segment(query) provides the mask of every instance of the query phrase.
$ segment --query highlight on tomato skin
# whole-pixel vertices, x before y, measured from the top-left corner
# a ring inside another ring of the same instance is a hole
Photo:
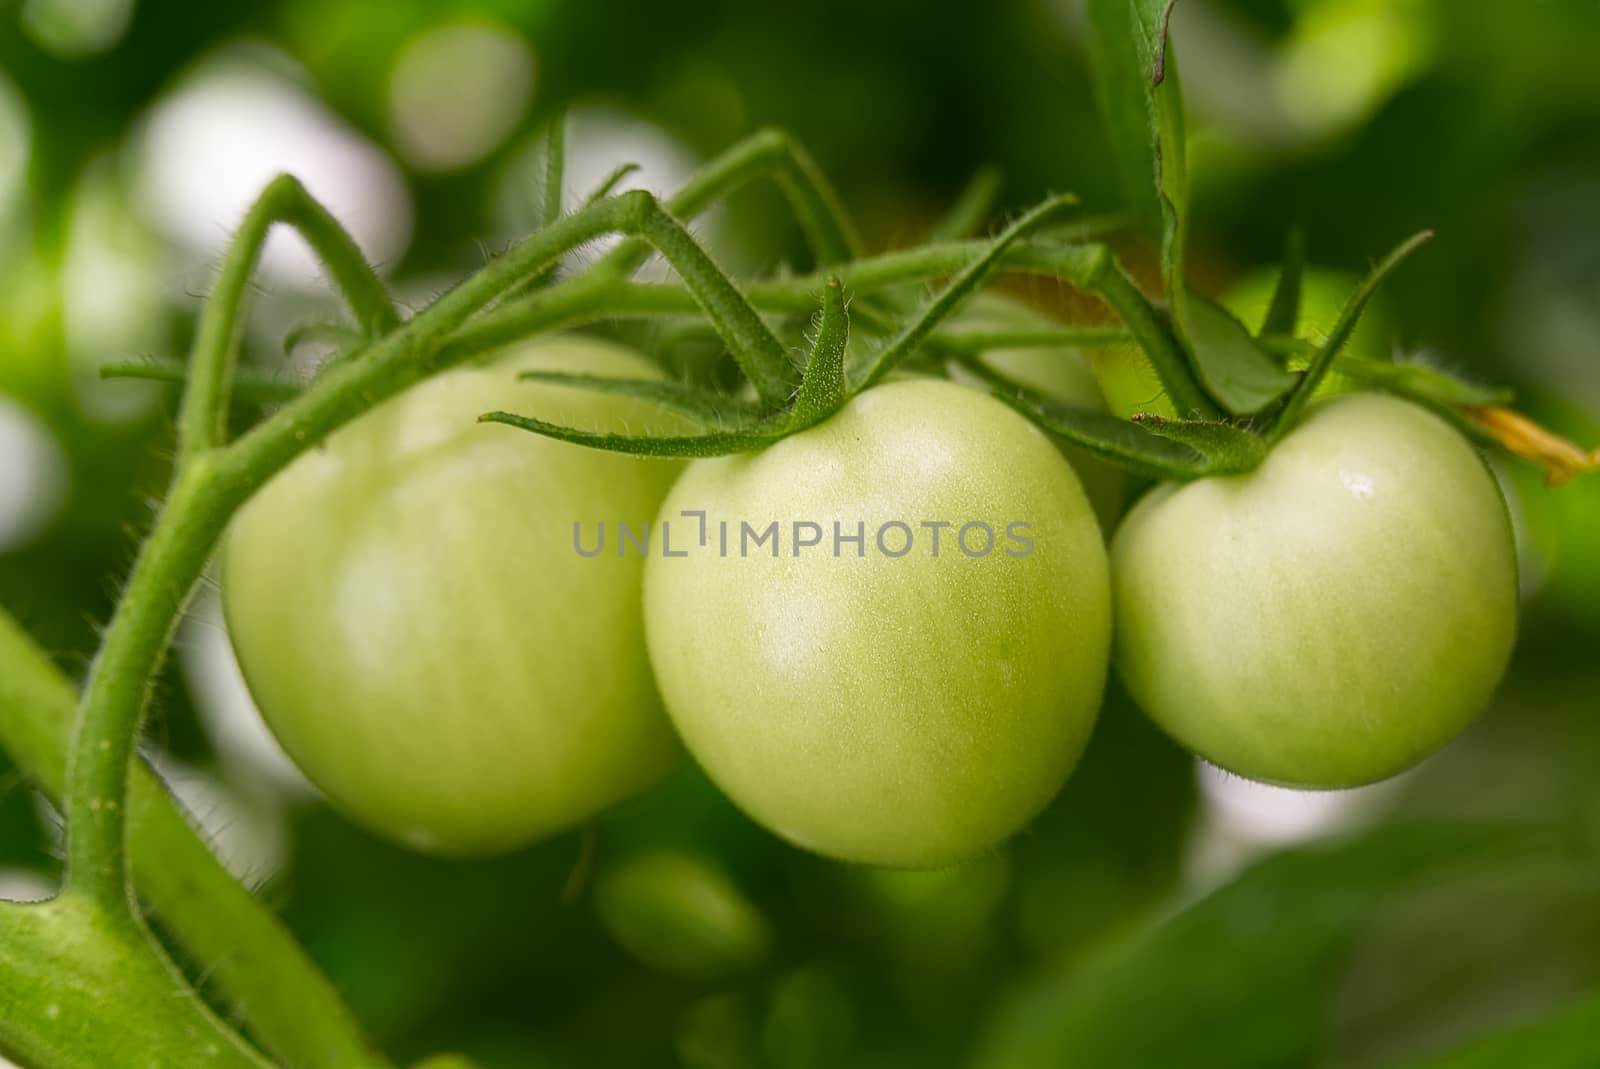
[[[1273,784],[1318,788],[1353,787],[1395,775],[1450,740],[1487,706],[1505,670],[1517,634],[1517,554],[1506,506],[1495,479],[1474,449],[1452,426],[1416,405],[1377,394],[1351,394],[1319,403],[1253,473],[1158,487],[1135,505],[1113,539],[1111,555],[1116,608],[1115,670],[1141,707],[1177,740],[1228,771]]]
[[[1095,517],[1077,477],[1047,436],[1005,407],[973,390],[935,380],[886,383],[855,398],[828,421],[754,454],[695,461],[662,505],[663,523],[710,523],[714,535],[691,539],[683,557],[654,556],[646,563],[644,601],[649,654],[669,712],[689,751],[733,801],[767,828],[808,850],[859,863],[917,867],[949,865],[977,855],[1018,830],[1058,792],[1086,745],[1103,690],[1110,619],[1105,552]],[[750,550],[750,528],[781,516],[776,543]]]

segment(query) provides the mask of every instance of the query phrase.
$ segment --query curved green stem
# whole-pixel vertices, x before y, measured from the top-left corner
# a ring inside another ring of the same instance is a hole
[[[191,363],[190,380],[179,417],[179,458],[217,446],[224,440],[229,395],[236,358],[239,323],[249,280],[273,225],[281,223],[297,228],[321,259],[369,338],[390,331],[399,321],[388,295],[347,231],[291,176],[279,175],[267,187],[247,213],[234,238],[199,323]]]
[[[561,217],[565,168],[565,135],[566,117],[564,111],[558,111],[549,122],[546,136],[545,183],[542,208],[542,224],[548,227]]]
[[[89,673],[72,738],[66,791],[67,851],[66,887],[89,898],[110,915],[133,918],[124,846],[129,769],[138,733],[138,726],[156,670],[191,587],[200,574],[226,514],[211,491],[210,461],[194,456],[180,470],[150,538],[141,547],[129,581]]]
[[[1021,242],[1003,250],[995,266],[996,271],[1050,275],[1101,298],[1112,308],[1149,359],[1179,411],[1214,419],[1219,411],[1200,386],[1167,323],[1148,299],[1139,291],[1104,245]],[[479,319],[461,333],[461,344],[480,349],[506,344],[535,332],[589,317],[693,314],[698,310],[694,297],[678,285],[654,283],[633,283],[594,274],[508,303]],[[991,242],[965,241],[936,244],[855,260],[828,272],[744,284],[744,299],[763,311],[803,314],[814,311],[816,295],[832,276],[857,297],[956,273],[990,250]]]
[[[618,166],[611,172],[583,199],[582,206],[587,207],[612,194],[620,183],[630,175],[640,170],[640,164],[629,162]]]
[[[233,400],[260,403],[275,403],[285,401],[301,393],[305,386],[287,378],[245,368],[236,372],[232,392]],[[187,382],[189,377],[188,365],[172,360],[105,364],[98,369],[102,379],[134,379],[179,384]]]
[[[667,211],[676,218],[687,220],[701,213],[718,198],[756,178],[771,173],[795,214],[819,268],[854,259],[862,251],[858,233],[834,190],[809,154],[785,131],[768,127],[735,145],[701,169],[664,203]],[[625,241],[598,263],[598,271],[627,275],[638,269],[650,252],[646,243],[635,240]]]
[[[1178,410],[1213,419],[1217,410],[1200,386],[1168,325],[1117,263],[1107,246],[1096,244],[1059,245],[1042,243],[1017,243],[1000,253],[997,270],[1046,274],[1061,278],[1077,288],[1100,297],[1114,310],[1146,354]],[[988,242],[952,242],[892,253],[842,266],[835,274],[848,289],[859,294],[954,272],[990,247]],[[746,287],[751,301],[763,307],[794,303],[806,293],[813,293],[823,278],[814,275]]]
[[[714,264],[685,228],[650,198],[640,201],[639,234],[667,259],[689,286],[763,400],[773,407],[786,402],[798,384],[798,374],[783,346],[724,272]]]

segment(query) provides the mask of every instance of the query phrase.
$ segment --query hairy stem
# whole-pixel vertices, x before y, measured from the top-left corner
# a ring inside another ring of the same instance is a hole
[[[129,769],[149,689],[192,584],[200,574],[226,514],[210,491],[210,463],[195,457],[185,464],[170,492],[159,521],[140,550],[129,581],[89,673],[72,738],[65,804],[67,827],[66,888],[84,894],[110,915],[132,919],[124,844]]]
[[[548,226],[560,218],[562,208],[565,166],[565,137],[566,115],[562,110],[552,117],[547,130],[544,187],[542,209],[543,226]]]
[[[1101,297],[1122,320],[1131,338],[1143,349],[1179,410],[1213,418],[1217,410],[1194,376],[1176,340],[1160,313],[1127,277],[1105,245],[1020,242],[1001,251],[994,270],[1001,272],[1041,274],[1063,279],[1076,288]],[[460,344],[480,349],[506,344],[542,330],[588,318],[693,314],[699,307],[691,293],[674,284],[633,283],[590,275],[501,306],[463,330]],[[856,297],[955,274],[991,250],[991,242],[963,241],[935,244],[856,260],[824,273],[746,283],[742,288],[748,304],[763,311],[802,314],[814,312],[816,295],[834,276]]]
[[[976,290],[1009,247],[1027,233],[1078,202],[1074,196],[1052,197],[1026,214],[993,241],[981,244],[982,251],[953,276],[944,288],[904,330],[870,360],[856,389],[863,389],[878,381],[919,346],[939,323]]]
[[[281,922],[219,864],[150,769],[141,761],[134,764],[128,799],[129,841],[135,887],[170,933],[195,960],[204,962],[210,979],[230,1003],[247,1010],[254,1035],[274,1055],[287,1064],[315,1069],[384,1069],[388,1064],[371,1046],[353,1016]],[[25,776],[57,805],[65,791],[69,731],[77,695],[71,684],[10,616],[0,610],[0,744]]]
[[[734,145],[695,174],[665,202],[665,209],[677,219],[692,219],[718,199],[757,177],[771,174],[793,209],[819,267],[842,263],[860,255],[861,244],[855,228],[834,190],[808,153],[784,131],[769,127]],[[596,266],[603,273],[627,275],[635,271],[648,255],[649,245],[639,240],[624,241]]]
[[[198,326],[191,364],[190,380],[179,419],[180,466],[184,456],[211,448],[223,441],[242,310],[250,278],[273,224],[295,226],[322,260],[369,338],[390,331],[399,322],[389,296],[346,230],[290,175],[275,177],[247,213],[231,245]]]
[[[1433,237],[1433,231],[1422,231],[1405,240],[1376,265],[1357,287],[1343,308],[1334,326],[1278,412],[1267,432],[1268,442],[1277,442],[1296,425],[1304,409],[1332,366],[1339,352],[1354,332],[1365,306],[1385,280],[1413,253]]]

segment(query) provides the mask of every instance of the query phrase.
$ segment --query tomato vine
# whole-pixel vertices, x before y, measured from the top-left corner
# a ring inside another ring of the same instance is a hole
[[[81,993],[86,976],[115,973],[118,1004],[145,1013],[148,1049],[197,1065],[264,1065],[265,1059],[197,999],[147,927],[141,897],[166,919],[177,940],[212,970],[264,1048],[286,1064],[383,1067],[330,987],[264,908],[226,879],[137,758],[137,741],[154,679],[183,608],[233,515],[277,472],[342,426],[423,379],[535,334],[617,318],[686,318],[709,324],[754,390],[754,403],[669,381],[598,379],[564,371],[535,373],[541,381],[637,396],[689,416],[705,432],[671,437],[588,432],[501,410],[481,417],[564,441],[620,452],[703,457],[762,449],[817,427],[908,363],[928,354],[957,360],[1033,423],[1093,455],[1144,476],[1177,481],[1255,471],[1296,428],[1331,368],[1485,430],[1520,452],[1578,472],[1600,460],[1553,444],[1497,407],[1504,397],[1433,370],[1356,358],[1340,352],[1371,294],[1429,235],[1403,241],[1355,291],[1326,343],[1310,348],[1294,340],[1305,248],[1291,238],[1280,283],[1259,333],[1190,288],[1183,272],[1187,168],[1176,68],[1166,62],[1165,25],[1171,2],[1108,0],[1091,5],[1103,48],[1097,80],[1118,141],[1117,160],[1135,170],[1131,208],[1161,246],[1165,301],[1142,293],[1092,224],[1070,234],[1058,229],[1074,198],[1051,196],[989,240],[961,239],[987,215],[997,183],[982,172],[925,244],[872,256],[812,157],[784,133],[766,129],[721,155],[663,203],[647,192],[611,192],[627,167],[619,167],[574,211],[562,213],[563,137],[558,123],[549,136],[544,227],[407,320],[343,227],[290,176],[274,179],[243,219],[200,320],[188,363],[123,366],[112,372],[182,382],[175,474],[77,699],[69,742],[62,744],[70,689],[6,617],[0,615],[0,652],[9,670],[0,682],[0,742],[63,805],[68,859],[63,894],[47,905],[0,906],[0,978],[16,997],[0,1024],[0,1043],[47,1068],[107,1064],[131,1017],[65,1034],[53,1023],[64,1011],[93,1016]],[[239,339],[250,278],[273,227],[294,228],[321,258],[356,326],[309,324],[288,341],[334,335],[341,351],[308,385],[263,378],[238,366]],[[1043,395],[970,357],[993,348],[1131,344],[1143,354],[1178,416],[1126,419]],[[736,281],[705,252],[686,223],[730,191],[762,175],[777,182],[812,250],[816,271],[795,278]],[[997,272],[1054,276],[1104,301],[1121,325],[960,333],[946,322]],[[819,314],[809,353],[797,357],[767,317]],[[234,440],[227,439],[229,406],[246,397],[282,404]],[[556,269],[565,255],[607,234],[624,239],[590,268],[565,277]],[[631,276],[652,252],[675,268],[678,283],[641,283]],[[932,299],[914,307],[904,291],[942,280]]]

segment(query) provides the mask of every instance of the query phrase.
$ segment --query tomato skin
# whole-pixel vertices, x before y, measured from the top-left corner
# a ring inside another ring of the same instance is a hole
[[[1252,779],[1291,786],[1334,788],[1372,782],[1401,772],[1457,734],[1489,702],[1516,638],[1517,561],[1506,507],[1495,480],[1470,444],[1440,418],[1413,404],[1378,394],[1352,394],[1317,404],[1254,473],[1158,487],[1134,507],[1113,540],[1112,562],[1117,622],[1113,664],[1136,702],[1173,737],[1220,767]]]
[[[990,369],[1053,400],[1104,412],[1108,406],[1088,358],[1081,350],[1065,346],[1052,348],[1016,348],[987,350],[979,358]],[[1017,300],[992,292],[976,295],[947,329],[953,333],[1051,330],[1061,324]],[[1105,532],[1111,533],[1121,515],[1125,501],[1125,479],[1121,470],[1061,438],[1054,441],[1077,474]],[[979,377],[954,364],[950,374],[954,380],[988,391],[990,387]]]
[[[475,420],[484,411],[507,409],[589,429],[683,431],[676,419],[634,399],[517,381],[516,372],[534,368],[636,377],[658,374],[640,355],[597,340],[569,337],[536,342],[487,367],[462,368],[430,379],[354,421],[280,473],[234,519],[223,552],[223,603],[235,650],[264,718],[292,758],[344,813],[370,829],[430,853],[475,854],[507,849],[576,823],[657,781],[680,753],[647,669],[639,595],[642,560],[608,551],[590,560],[574,552],[574,521],[591,549],[596,521],[648,522],[682,465],[602,453]]]
[[[754,454],[693,462],[662,506],[679,559],[652,555],[645,572],[645,613],[650,654],[668,709],[685,743],[716,783],[753,818],[799,846],[844,860],[903,867],[936,867],[975,855],[1018,829],[1058,791],[1082,752],[1100,703],[1109,641],[1109,584],[1100,532],[1077,479],[1048,437],[995,399],[946,381],[907,379],[869,389],[825,423]],[[719,556],[717,523],[760,525],[780,519],[784,539],[798,520],[824,524],[827,544],[810,552]],[[906,557],[878,553],[876,531],[890,522],[952,521],[936,559],[926,529]],[[992,553],[969,558],[954,545],[958,526],[981,519],[997,527],[1001,540]],[[1011,521],[1031,522],[1032,554],[1008,556],[1004,527]],[[833,557],[834,521],[848,534],[865,524],[864,556],[848,543]],[[709,538],[702,548],[682,510],[706,509]]]

